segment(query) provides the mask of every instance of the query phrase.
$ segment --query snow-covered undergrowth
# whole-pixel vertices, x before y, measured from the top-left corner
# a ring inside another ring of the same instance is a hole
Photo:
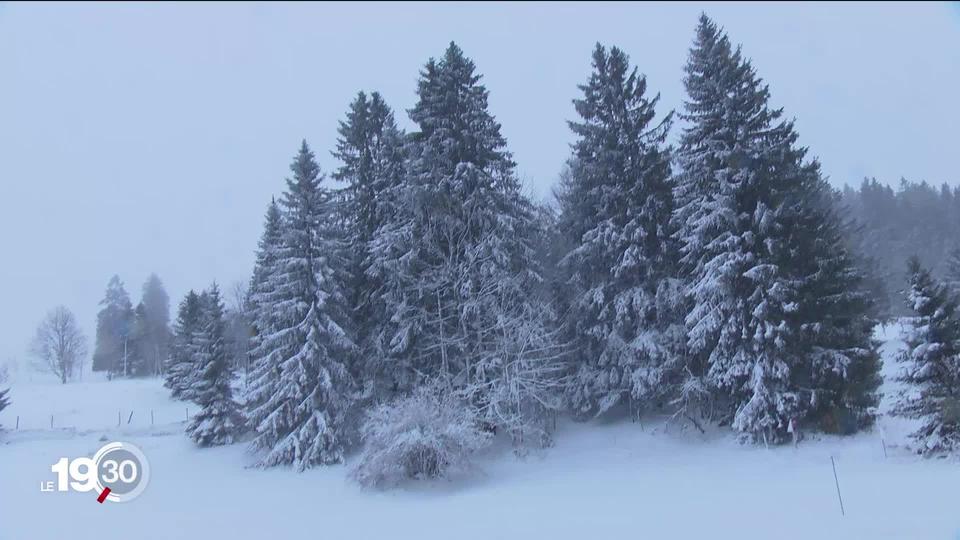
[[[642,426],[625,422],[561,423],[554,447],[519,460],[504,446],[496,446],[478,456],[479,473],[457,479],[407,484],[391,493],[364,490],[349,479],[348,471],[358,458],[353,455],[344,466],[320,467],[301,474],[285,468],[263,470],[245,467],[253,462],[244,445],[199,450],[182,434],[184,403],[169,401],[159,381],[147,380],[54,385],[15,384],[12,405],[0,414],[0,424],[12,429],[15,417],[55,414],[55,430],[32,420],[27,430],[0,434],[0,478],[5,484],[0,502],[0,540],[132,538],[165,540],[186,537],[206,539],[317,538],[357,539],[632,538],[690,538],[783,539],[838,538],[955,539],[960,531],[960,465],[953,461],[920,459],[902,447],[909,425],[886,417],[881,422],[887,446],[885,458],[880,430],[848,438],[818,436],[799,445],[770,448],[739,445],[727,432],[699,433],[649,420]],[[100,438],[130,441],[142,448],[153,466],[150,487],[130,504],[97,504],[93,494],[40,493],[39,482],[51,478],[49,466],[61,457],[91,455],[101,444]],[[884,347],[885,375],[896,373],[892,358],[898,345],[891,340]],[[841,515],[830,457],[835,458],[846,515]],[[116,427],[117,408],[126,417],[134,409],[132,423]],[[154,409],[155,425],[149,426],[149,410]],[[57,421],[76,429],[56,429]],[[886,329],[887,337],[895,335],[896,327]]]
[[[421,387],[410,396],[374,408],[368,415],[361,429],[363,449],[350,475],[361,484],[372,487],[386,487],[410,479],[425,479],[446,478],[451,474],[469,469],[471,455],[489,445],[490,434],[481,429],[479,420],[472,409],[450,394],[431,387]]]

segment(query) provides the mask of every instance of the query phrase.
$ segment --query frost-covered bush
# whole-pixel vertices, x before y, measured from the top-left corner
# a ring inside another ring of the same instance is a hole
[[[364,448],[361,458],[351,473],[353,478],[362,485],[382,487],[396,484],[406,479],[439,478],[467,468],[473,453],[489,444],[491,435],[482,429],[476,413],[459,398],[431,385],[417,390],[410,396],[373,408],[360,430]]]

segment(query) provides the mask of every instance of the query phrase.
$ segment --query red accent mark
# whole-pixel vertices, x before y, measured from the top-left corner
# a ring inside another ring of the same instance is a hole
[[[98,503],[103,503],[106,499],[109,494],[110,494],[111,490],[109,487],[105,487],[103,491],[99,496],[97,499]]]

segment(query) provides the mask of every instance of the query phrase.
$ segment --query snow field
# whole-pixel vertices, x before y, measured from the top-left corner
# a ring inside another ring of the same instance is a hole
[[[158,379],[54,385],[15,385],[12,405],[0,415],[0,422],[9,428],[12,415],[52,410],[77,430],[28,429],[0,435],[0,474],[5,486],[0,505],[0,540],[131,538],[165,540],[180,538],[247,540],[267,538],[407,539],[594,538],[880,539],[956,539],[960,530],[960,466],[949,460],[923,460],[904,449],[902,436],[910,427],[885,417],[882,422],[888,446],[885,458],[879,430],[849,438],[815,436],[800,445],[769,448],[739,445],[727,432],[713,431],[704,436],[651,418],[641,426],[627,422],[562,423],[553,448],[519,459],[500,444],[479,457],[477,473],[449,480],[415,484],[387,492],[364,490],[346,478],[349,465],[319,468],[300,474],[286,468],[263,470],[248,467],[253,461],[244,444],[199,450],[182,434],[183,421],[166,419],[183,413],[184,403],[169,400]],[[52,478],[49,468],[60,457],[90,456],[102,445],[101,438],[130,441],[145,451],[153,470],[150,485],[141,497],[129,504],[97,504],[93,493],[40,493],[39,482]],[[136,411],[131,425],[109,425],[126,400],[135,411],[153,409],[163,415],[165,424],[149,427]],[[896,329],[889,327],[879,334],[889,340],[884,347],[885,375],[892,376]],[[835,458],[846,514],[841,516],[830,459]]]

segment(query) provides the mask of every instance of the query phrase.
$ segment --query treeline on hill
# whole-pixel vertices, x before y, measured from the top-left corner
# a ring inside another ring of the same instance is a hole
[[[419,75],[416,104],[407,111],[416,128],[408,134],[398,128],[392,111],[378,93],[356,95],[338,129],[336,189],[326,188],[313,152],[304,141],[292,162],[283,195],[268,205],[249,290],[238,308],[225,312],[218,287],[187,295],[180,305],[166,364],[157,368],[149,346],[134,364],[163,371],[172,393],[202,406],[187,430],[199,445],[233,443],[246,429],[263,466],[290,464],[300,469],[342,461],[349,448],[364,447],[353,476],[364,484],[380,484],[407,477],[442,476],[496,434],[506,434],[518,448],[549,444],[557,413],[572,412],[576,416],[661,414],[702,430],[709,424],[731,427],[744,441],[773,444],[785,441],[791,419],[813,430],[848,434],[871,426],[877,412],[880,360],[870,332],[882,314],[882,277],[870,277],[861,249],[873,251],[843,214],[840,195],[831,189],[781,110],[771,107],[768,87],[724,32],[703,15],[686,65],[682,131],[676,148],[665,143],[676,115],[658,109],[658,99],[622,50],[596,45],[591,74],[574,101],[578,117],[569,124],[577,138],[552,204],[537,205],[523,196],[508,145],[487,106],[488,93],[472,61],[452,42],[441,58],[429,60]],[[115,316],[134,321],[126,294],[112,284],[100,315],[106,337]],[[225,319],[232,310],[249,329],[249,347],[230,352],[248,340],[232,338]],[[236,400],[230,383],[238,367],[250,365],[245,392]],[[115,336],[111,356],[97,365],[118,373]]]
[[[871,179],[865,179],[857,189],[846,186],[841,195],[842,204],[849,210],[854,226],[850,229],[854,250],[870,255],[869,262],[876,280],[877,290],[883,311],[895,316],[908,315],[910,310],[901,300],[903,291],[907,288],[908,275],[906,261],[916,255],[923,266],[932,270],[934,277],[960,283],[960,187],[951,188],[945,184],[938,188],[924,182],[901,181],[897,190]]]
[[[192,333],[196,331],[191,322],[184,322],[184,317],[194,316],[185,314],[185,309],[191,314],[199,313],[199,305],[206,302],[209,292],[197,293],[191,290],[179,308],[179,317],[171,331],[169,297],[159,277],[152,273],[143,285],[141,301],[134,307],[123,284],[117,275],[110,279],[98,313],[93,365],[93,370],[107,373],[109,377],[126,376],[131,377],[165,375],[170,367],[178,364],[177,359],[187,348],[186,341],[193,339]],[[245,302],[237,300],[228,308],[224,308],[223,317],[225,321],[224,344],[229,360],[237,370],[247,370],[250,326],[245,311]],[[236,290],[233,295],[243,299],[245,292]]]
[[[169,298],[160,279],[152,273],[142,287],[142,300],[134,307],[123,284],[118,276],[113,276],[109,282],[97,316],[97,323],[93,361],[93,370],[106,372],[111,376],[136,376],[161,374],[167,358],[170,338],[169,323]]]

